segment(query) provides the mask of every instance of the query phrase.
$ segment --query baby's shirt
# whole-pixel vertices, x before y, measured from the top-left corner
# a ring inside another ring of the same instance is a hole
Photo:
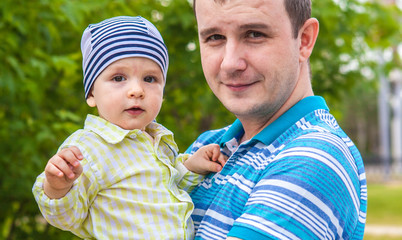
[[[44,172],[38,177],[33,188],[35,198],[43,215],[49,223],[61,229],[70,231],[82,238],[89,239],[191,239],[194,233],[193,224],[190,216],[194,207],[190,197],[185,190],[189,191],[204,178],[187,170],[182,163],[187,158],[186,154],[177,156],[177,146],[173,138],[173,134],[160,124],[153,122],[147,126],[146,131],[154,138],[153,142],[142,130],[125,130],[99,117],[88,115],[85,123],[85,127],[72,134],[62,145],[59,149],[76,146],[80,149],[84,157],[81,163],[83,167],[83,174],[75,181],[71,190],[62,199],[48,199],[43,190]]]

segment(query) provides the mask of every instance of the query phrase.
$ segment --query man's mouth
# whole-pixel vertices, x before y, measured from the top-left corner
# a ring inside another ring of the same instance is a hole
[[[256,82],[251,82],[253,83],[243,84],[225,84],[230,90],[235,91],[241,91],[246,89],[254,84]]]

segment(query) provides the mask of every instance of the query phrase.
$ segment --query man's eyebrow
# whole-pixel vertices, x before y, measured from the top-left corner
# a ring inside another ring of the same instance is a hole
[[[239,27],[242,30],[254,29],[256,30],[263,29],[269,31],[273,29],[268,25],[263,23],[250,23],[248,24],[244,24]],[[219,28],[215,27],[211,27],[213,28],[208,28],[200,31],[200,36],[201,38],[205,38],[212,34],[218,33],[220,32]]]
[[[213,28],[208,28],[201,31],[199,35],[202,37],[200,38],[203,38],[208,37],[208,36],[217,32],[219,32],[219,29],[215,27],[211,27]]]
[[[240,26],[240,29],[245,29],[243,30],[250,29],[264,29],[269,30],[272,28],[268,25],[263,23],[251,23],[247,24],[244,24]]]

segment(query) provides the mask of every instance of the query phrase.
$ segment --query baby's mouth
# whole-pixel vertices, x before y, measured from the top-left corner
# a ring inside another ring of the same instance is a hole
[[[127,112],[134,115],[138,115],[144,112],[144,110],[142,108],[138,107],[131,107],[133,108],[126,109],[126,113]]]

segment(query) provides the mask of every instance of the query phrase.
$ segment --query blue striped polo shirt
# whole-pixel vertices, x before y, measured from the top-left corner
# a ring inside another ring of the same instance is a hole
[[[186,152],[193,153],[201,146],[212,143],[219,143],[223,152],[230,157],[221,172],[209,175],[191,194],[195,207],[192,217],[195,225],[196,233],[195,239],[225,239],[229,236],[245,239],[362,239],[366,220],[367,198],[366,178],[362,158],[357,148],[336,122],[322,97],[312,96],[300,101],[275,121],[251,139],[238,145],[238,141],[245,131],[238,119],[231,125],[222,129],[205,132],[194,142]]]

